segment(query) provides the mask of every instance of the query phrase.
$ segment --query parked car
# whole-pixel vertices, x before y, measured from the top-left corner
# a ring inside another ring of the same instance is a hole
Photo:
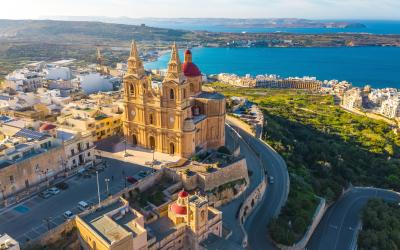
[[[49,198],[49,196],[50,198],[52,194],[46,190],[47,191],[44,191],[40,193],[39,192],[39,196],[45,199]]]
[[[275,177],[271,176],[269,178],[269,183],[272,184],[274,183],[274,178]]]
[[[126,178],[127,182],[132,183],[130,184],[134,184],[138,181],[134,178],[135,177],[129,176],[127,177]]]
[[[72,212],[68,210],[69,211],[64,212],[63,216],[65,216],[63,217],[67,220],[74,218],[75,215],[72,213],[74,212]]]
[[[63,182],[57,184],[54,186],[61,190],[63,190],[68,189],[69,185],[67,183]]]
[[[80,201],[78,204],[78,209],[80,209],[82,211],[88,210],[90,207],[90,206],[87,202],[83,201]]]
[[[50,188],[47,190],[50,194],[55,195],[59,193],[61,191],[57,188],[55,187],[51,187],[53,188]]]

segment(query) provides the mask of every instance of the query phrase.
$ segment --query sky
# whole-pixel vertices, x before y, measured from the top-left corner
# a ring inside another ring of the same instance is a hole
[[[97,16],[118,17],[123,16],[132,18],[149,17],[217,17],[248,18],[290,18],[327,19],[391,19],[400,20],[400,0],[0,0],[0,19],[38,19],[51,16]]]

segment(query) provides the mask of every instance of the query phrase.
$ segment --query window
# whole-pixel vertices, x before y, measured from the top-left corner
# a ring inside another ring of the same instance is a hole
[[[154,121],[153,114],[150,114],[149,117],[149,122],[150,124],[154,124]]]
[[[36,164],[35,169],[36,174],[37,173],[40,172],[40,168],[38,164]]]
[[[89,148],[90,146],[90,144],[88,143],[86,143],[86,148]]]
[[[74,155],[75,154],[74,149],[71,149],[71,155]]]
[[[76,164],[76,160],[74,158],[72,162],[73,164],[74,166]]]
[[[183,98],[186,98],[186,89],[183,89]]]
[[[87,155],[89,158],[91,154],[90,153],[89,151],[87,154]]]
[[[16,183],[15,182],[14,176],[12,175],[10,176],[9,177],[11,185],[12,184]]]
[[[175,99],[175,97],[174,90],[172,89],[170,89],[170,98],[171,100]]]
[[[129,90],[131,95],[134,95],[135,93],[135,89],[133,84],[130,84]]]
[[[106,125],[109,125],[109,122],[107,122]]]

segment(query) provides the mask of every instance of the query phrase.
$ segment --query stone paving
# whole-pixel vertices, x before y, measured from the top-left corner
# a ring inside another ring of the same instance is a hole
[[[158,152],[153,152],[152,150],[139,147],[134,147],[130,145],[126,145],[126,152],[125,149],[125,143],[121,141],[116,141],[115,137],[113,138],[103,140],[96,145],[97,155],[104,157],[112,158],[131,163],[144,166],[151,166],[157,169],[161,168],[162,165],[170,163],[175,163],[179,161],[181,157]]]

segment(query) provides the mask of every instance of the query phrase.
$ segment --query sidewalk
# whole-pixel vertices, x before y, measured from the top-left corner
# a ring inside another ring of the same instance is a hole
[[[122,141],[112,145],[112,147],[107,147],[101,146],[103,147],[97,149],[97,155],[103,157],[111,158],[130,163],[145,166],[151,166],[151,165],[155,168],[160,169],[162,165],[170,163],[174,163],[178,162],[181,158],[180,156],[171,155],[163,153],[157,152],[152,152],[151,150],[139,147],[134,147],[127,145],[126,150],[126,155],[125,152],[125,145]]]

